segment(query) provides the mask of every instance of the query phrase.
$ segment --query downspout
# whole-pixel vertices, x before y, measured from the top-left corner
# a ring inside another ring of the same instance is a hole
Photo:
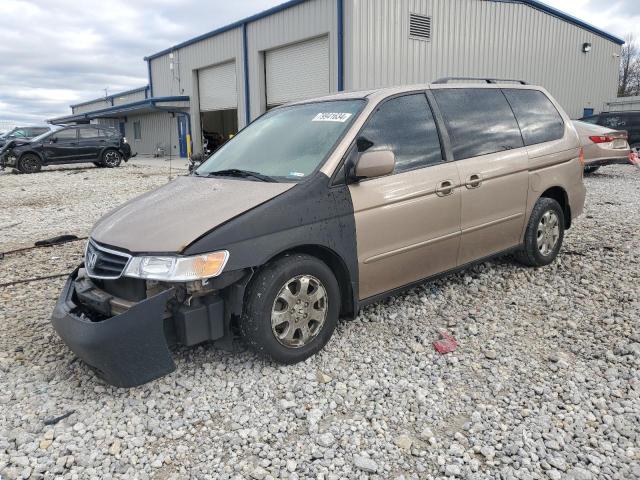
[[[244,86],[245,108],[245,128],[251,122],[250,103],[249,73],[248,49],[247,30],[247,22],[245,22],[242,27],[243,43],[243,54]]]
[[[343,14],[344,4],[344,0],[337,0],[337,59],[338,91],[344,91],[344,19]]]
[[[150,59],[147,59],[148,78],[149,88],[149,97],[152,98],[153,98],[153,93],[152,78],[152,74],[150,62]]]

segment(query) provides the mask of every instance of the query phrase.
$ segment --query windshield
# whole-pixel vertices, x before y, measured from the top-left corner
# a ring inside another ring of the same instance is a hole
[[[214,174],[219,171],[240,170],[258,173],[280,181],[293,182],[303,180],[315,171],[326,158],[337,142],[352,123],[366,103],[362,100],[339,100],[297,105],[277,109],[267,113],[248,126],[216,152],[196,170],[196,175]]]

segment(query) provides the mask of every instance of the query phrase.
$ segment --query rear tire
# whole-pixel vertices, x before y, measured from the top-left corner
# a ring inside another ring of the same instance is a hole
[[[245,342],[256,352],[280,363],[291,364],[303,361],[323,348],[329,340],[336,326],[340,311],[341,297],[338,282],[329,267],[317,258],[303,254],[291,254],[280,258],[268,264],[260,270],[252,280],[245,294],[245,303],[240,321],[240,332]]]
[[[595,173],[598,169],[599,171],[600,166],[585,166],[584,169],[584,173],[585,175],[589,175]]]
[[[523,249],[516,253],[516,259],[521,263],[527,266],[538,267],[550,264],[556,257],[563,243],[565,222],[563,210],[558,202],[551,198],[541,197],[536,203],[530,216],[525,235]]]
[[[119,151],[113,150],[108,150],[103,153],[101,161],[102,166],[106,168],[116,168],[121,164],[122,160],[122,156]]]
[[[36,173],[40,171],[42,166],[42,163],[40,159],[37,155],[31,153],[27,153],[20,158],[17,165],[17,169],[22,173],[28,174],[32,173]]]

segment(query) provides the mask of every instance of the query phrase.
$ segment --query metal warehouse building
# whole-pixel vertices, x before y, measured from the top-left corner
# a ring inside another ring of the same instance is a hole
[[[184,156],[189,153],[191,137],[194,153],[202,150],[202,132],[222,134],[226,138],[272,107],[288,102],[344,90],[355,90],[414,83],[427,83],[441,77],[453,76],[521,79],[547,87],[573,118],[597,112],[609,99],[616,96],[619,60],[623,40],[534,0],[293,0],[279,6],[171,47],[147,57],[149,86],[72,106],[72,115],[50,120],[54,123],[90,121],[118,126],[125,134],[137,153],[152,154],[160,147]]]

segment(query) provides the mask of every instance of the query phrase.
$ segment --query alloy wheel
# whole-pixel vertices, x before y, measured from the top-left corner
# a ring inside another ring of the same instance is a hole
[[[538,224],[537,233],[537,246],[541,255],[546,256],[550,255],[554,250],[557,244],[560,234],[559,219],[557,213],[551,210],[547,210],[542,216]]]

